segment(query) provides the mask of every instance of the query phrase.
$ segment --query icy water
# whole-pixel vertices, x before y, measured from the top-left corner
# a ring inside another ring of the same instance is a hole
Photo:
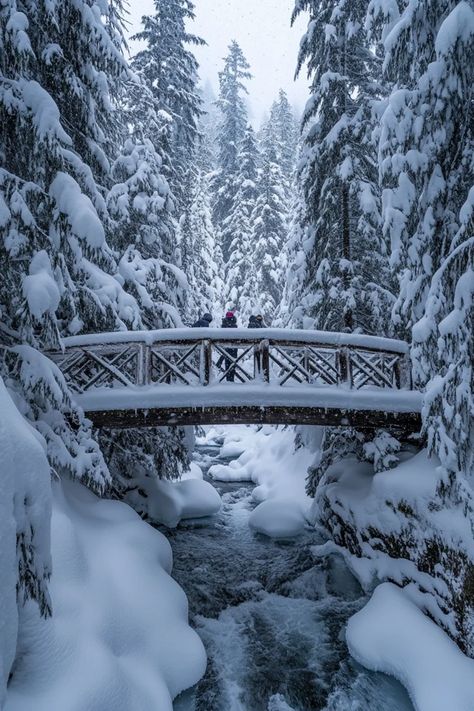
[[[215,519],[183,523],[175,532],[167,532],[174,554],[173,575],[186,592],[189,600],[191,622],[203,640],[208,654],[207,673],[200,683],[175,701],[173,711],[414,711],[406,693],[397,682],[387,676],[366,671],[350,658],[344,640],[344,629],[348,618],[364,604],[365,598],[356,580],[338,557],[317,562],[310,554],[310,545],[319,542],[313,531],[292,542],[275,542],[251,532],[248,526],[248,517],[255,504],[251,500],[251,484],[215,484],[223,498],[222,511]],[[219,447],[199,447],[195,459],[205,471],[218,460]]]

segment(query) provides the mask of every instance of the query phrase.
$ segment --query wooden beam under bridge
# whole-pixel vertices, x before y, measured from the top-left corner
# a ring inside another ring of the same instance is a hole
[[[310,407],[241,405],[237,406],[223,406],[136,409],[91,411],[85,414],[97,428],[140,428],[147,427],[226,424],[274,424],[336,426],[348,426],[360,429],[371,429],[384,428],[406,434],[417,433],[421,428],[421,415],[415,412],[389,412],[370,410],[354,410],[334,408]]]

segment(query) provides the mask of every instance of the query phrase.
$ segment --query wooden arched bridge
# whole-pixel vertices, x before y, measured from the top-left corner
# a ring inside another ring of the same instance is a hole
[[[349,425],[361,428],[388,427],[412,432],[419,430],[421,394],[412,390],[407,344],[399,341],[363,335],[276,329],[208,329],[204,328],[108,333],[65,338],[63,351],[47,353],[62,371],[76,399],[96,426],[116,428],[149,426],[247,423]]]

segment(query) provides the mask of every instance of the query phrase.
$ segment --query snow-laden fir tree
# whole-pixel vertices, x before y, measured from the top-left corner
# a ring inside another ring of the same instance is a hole
[[[198,80],[198,64],[191,47],[205,44],[204,40],[188,31],[187,24],[194,19],[194,3],[189,0],[154,0],[155,14],[142,17],[143,29],[134,38],[145,43],[146,47],[133,58],[132,67],[144,80],[154,96],[158,109],[170,118],[169,152],[170,158],[168,178],[180,213],[181,203],[184,198],[183,181],[186,172],[192,164],[198,136],[198,122],[202,112],[201,106],[202,102],[197,86]]]
[[[263,132],[261,163],[258,187],[258,195],[252,214],[251,252],[256,274],[256,286],[259,309],[268,325],[275,319],[282,294],[283,285],[285,245],[289,228],[289,187],[280,167],[280,156],[278,150],[278,143],[274,134],[274,127],[270,119]]]
[[[140,328],[156,329],[182,326],[181,314],[190,290],[185,274],[178,265],[177,224],[175,217],[175,199],[165,176],[171,157],[169,151],[170,119],[159,110],[157,99],[139,76],[137,81],[131,81],[124,88],[122,146],[112,166],[112,177],[115,182],[107,196],[107,204],[114,226],[113,246],[119,257],[119,275],[128,293],[132,294],[140,307]],[[156,478],[176,478],[188,462],[189,455],[186,432],[180,428],[148,428],[144,431],[139,429],[100,430],[100,444],[106,456],[112,476],[115,495],[130,504],[143,516],[150,516],[153,484]]]
[[[188,286],[184,310],[186,323],[190,325],[207,312],[213,314],[220,313],[222,308],[223,274],[222,254],[216,240],[211,214],[209,186],[210,177],[198,169],[190,170],[186,177],[185,187],[187,195],[180,220],[178,234],[181,267],[186,275]]]
[[[198,124],[199,137],[196,152],[196,165],[204,174],[208,174],[216,170],[218,165],[218,127],[222,118],[219,107],[217,105],[217,98],[209,81],[207,81],[201,91],[202,105],[202,112]]]
[[[254,132],[250,124],[246,129],[239,151],[237,159],[239,171],[235,179],[236,190],[230,214],[223,224],[223,228],[231,237],[227,270],[225,299],[227,308],[236,307],[243,323],[251,314],[261,310],[257,288],[257,264],[254,245],[252,241],[253,233],[253,214],[258,194],[258,172],[259,154]]]
[[[115,227],[112,244],[120,254],[119,273],[123,280],[124,288],[133,296],[140,306],[140,326],[153,329],[181,325],[181,319],[178,308],[183,301],[187,286],[185,276],[176,265],[177,257],[174,243],[176,226],[172,216],[173,201],[168,184],[162,173],[162,161],[150,140],[143,138],[141,143],[129,136],[112,166],[112,178],[116,181],[107,197],[107,205]]]
[[[0,10],[0,120],[2,127],[0,182],[0,259],[3,267],[0,288],[0,317],[4,349],[1,368],[5,382],[18,408],[43,437],[52,472],[76,477],[100,491],[110,482],[104,459],[91,434],[91,426],[71,400],[63,377],[53,363],[35,349],[57,347],[61,335],[102,328],[123,328],[139,320],[139,304],[123,290],[114,257],[107,243],[111,225],[107,212],[103,189],[109,180],[111,155],[119,132],[112,102],[128,72],[121,50],[121,36],[117,6],[103,1],[100,13],[92,11],[89,2],[35,3],[7,0]],[[35,528],[31,520],[24,519],[22,525],[30,528],[28,544],[19,532],[18,543],[25,542],[23,553],[34,569]],[[25,567],[20,570],[19,587],[30,574],[29,589],[35,591],[34,575]]]
[[[225,222],[231,213],[237,188],[236,180],[239,171],[238,156],[241,143],[244,137],[247,121],[247,111],[244,98],[248,91],[243,81],[250,79],[249,65],[238,43],[234,39],[229,46],[229,52],[224,62],[224,68],[219,74],[220,90],[218,104],[222,117],[218,130],[218,168],[215,175],[212,188],[214,193],[213,210],[213,218],[216,228],[219,232],[221,246],[225,263],[228,261],[232,235],[225,227]]]
[[[293,182],[298,150],[299,132],[298,122],[296,119],[294,113],[284,90],[280,89],[278,98],[272,105],[269,120],[273,126],[274,138],[278,144],[279,162],[282,174],[290,186]]]
[[[423,418],[431,449],[439,455],[447,473],[452,476],[457,473],[471,477],[474,464],[474,405],[473,336],[474,250],[473,235],[474,157],[473,88],[474,84],[474,8],[471,2],[448,0],[423,0],[406,8],[385,39],[387,76],[396,84],[383,118],[380,146],[381,173],[384,189],[383,217],[384,229],[391,242],[392,264],[399,278],[400,292],[394,311],[394,324],[403,333],[413,332],[414,343],[412,355],[416,385],[427,388]]]
[[[195,294],[196,308],[196,317],[200,316],[206,311],[212,314],[214,318],[213,326],[218,326],[217,319],[222,309],[223,291],[224,286],[223,277],[223,261],[221,249],[217,242],[214,227],[212,222],[210,190],[209,185],[210,178],[201,171],[195,174],[193,196],[190,214],[190,224],[191,232],[194,236],[195,256],[193,267],[193,283],[189,285]]]
[[[303,328],[309,328],[314,324],[311,318],[305,316],[308,312],[306,297],[302,297],[304,281],[306,274],[306,262],[307,254],[312,243],[311,237],[308,236],[308,228],[305,224],[304,218],[306,210],[303,193],[300,185],[297,183],[294,188],[293,202],[290,211],[290,218],[287,238],[283,255],[283,290],[275,324],[282,327]]]
[[[380,304],[390,303],[391,297],[385,286],[389,283],[385,247],[380,237],[379,201],[376,155],[371,135],[377,116],[373,114],[380,89],[378,82],[379,63],[372,49],[364,24],[367,7],[367,0],[298,0],[293,15],[293,19],[306,10],[310,15],[307,32],[302,39],[298,62],[298,71],[306,62],[311,79],[311,97],[306,106],[303,118],[305,133],[299,173],[306,205],[301,228],[308,234],[305,242],[306,264],[300,299],[305,305],[305,320],[316,328],[339,330],[361,329],[367,333],[382,332],[387,328],[387,307],[381,309]]]
[[[1,60],[2,86],[0,110],[4,139],[1,146],[3,164],[0,170],[2,230],[0,251],[5,274],[0,287],[1,321],[19,334],[20,339],[40,348],[57,347],[60,335],[104,328],[123,328],[139,322],[139,308],[135,299],[124,291],[113,255],[106,241],[112,229],[102,188],[110,179],[110,159],[118,131],[112,99],[129,73],[117,42],[116,12],[106,3],[101,17],[87,13],[88,4],[67,2],[49,6],[10,2],[4,4],[1,11]],[[26,400],[25,411],[47,439],[52,466],[103,487],[107,472],[99,451],[90,436],[90,429],[70,403],[62,377],[45,358],[24,347],[9,352],[7,382]],[[76,431],[72,430],[65,415],[72,412],[81,424]]]

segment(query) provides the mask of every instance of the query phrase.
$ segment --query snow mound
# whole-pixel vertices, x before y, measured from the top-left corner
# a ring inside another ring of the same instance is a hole
[[[185,594],[169,574],[172,564],[171,549],[164,536],[146,524],[124,503],[100,500],[78,483],[64,482],[53,486],[52,544],[53,572],[50,587],[54,616],[46,621],[38,617],[37,605],[29,604],[22,610],[21,631],[16,664],[8,693],[5,711],[148,711],[172,711],[172,699],[183,690],[195,684],[205,671],[206,658],[202,643],[187,623],[188,608]]]
[[[397,678],[408,690],[416,711],[472,711],[474,707],[474,661],[464,655],[450,638],[412,603],[402,589],[391,583],[384,583],[376,588],[369,603],[349,620],[346,636],[350,653],[359,662],[369,669],[387,673]]]
[[[181,481],[192,480],[203,480],[203,472],[200,466],[196,462],[192,461],[188,471],[182,473],[181,477]]]
[[[177,482],[158,480],[153,482],[152,498],[149,492],[149,514],[152,519],[169,527],[176,527],[181,520],[185,519],[209,516],[218,512],[221,507],[221,499],[219,494],[213,486],[208,482],[196,478]]]
[[[249,459],[249,452],[244,452],[239,458],[238,460],[234,460],[227,464],[217,464],[210,467],[208,474],[215,480],[226,482],[236,482],[255,481],[252,468],[246,465]]]
[[[18,597],[22,598],[24,594],[25,580],[30,589],[35,587],[35,582],[42,583],[43,591],[46,595],[46,578],[50,570],[50,549],[49,528],[51,508],[50,494],[50,469],[40,435],[31,428],[15,406],[3,382],[0,377],[0,447],[1,459],[0,482],[0,649],[0,708],[3,708],[7,682],[16,653],[18,629],[17,588],[19,569],[17,539],[22,540],[26,549],[26,560],[21,561],[24,570]],[[30,604],[38,611],[36,603]]]
[[[294,500],[273,498],[262,502],[258,505],[250,515],[249,520],[249,526],[254,530],[273,538],[289,538],[294,537],[303,532],[306,524],[304,509],[300,501]]]

